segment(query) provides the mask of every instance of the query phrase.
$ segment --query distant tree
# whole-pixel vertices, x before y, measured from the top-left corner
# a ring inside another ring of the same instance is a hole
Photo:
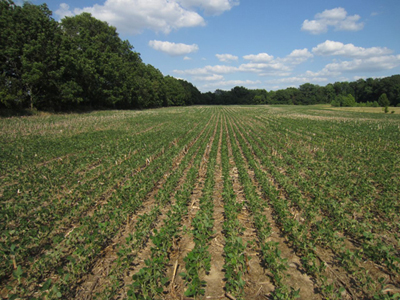
[[[253,99],[252,103],[255,104],[266,104],[267,102],[268,96],[268,92],[264,89],[257,89],[252,91],[254,96],[253,95]]]
[[[272,100],[272,103],[277,104],[289,104],[292,98],[291,99],[290,91],[286,89],[287,90],[278,90],[276,91]]]
[[[179,80],[179,81],[184,88],[188,98],[187,97],[185,105],[191,105],[199,103],[201,100],[201,94],[199,90],[191,83],[187,81],[180,79]]]
[[[387,97],[386,93],[384,93],[379,97],[378,102],[381,107],[387,107],[391,104],[390,103]]]
[[[201,99],[199,103],[195,103],[197,104],[206,105],[210,105],[215,104],[215,94],[211,92],[201,93]]]
[[[230,104],[251,104],[253,98],[251,94],[252,94],[251,91],[246,88],[242,86],[237,86],[232,89],[231,88],[230,95],[231,97]]]
[[[324,90],[323,92],[325,100],[324,102],[327,103],[331,103],[335,98],[335,90],[332,84],[329,84],[323,88]]]
[[[335,90],[336,95],[345,95],[352,94],[354,97],[354,92],[352,88],[348,82],[335,82],[333,85],[333,86]]]
[[[299,90],[298,88],[299,94],[298,101],[304,104],[316,104],[319,102],[318,97],[318,92],[319,86],[310,83],[306,83],[304,84],[299,86]]]
[[[264,104],[266,100],[265,96],[263,95],[255,95],[253,99],[252,104]]]
[[[342,96],[342,101],[341,106],[346,107],[355,107],[357,104],[354,98],[351,94],[346,95],[348,96]]]
[[[400,75],[392,75],[394,76],[387,77],[380,79],[378,85],[380,94],[385,93],[390,103],[389,106],[396,106],[399,102],[400,104]]]
[[[336,98],[331,101],[331,106],[336,107],[340,107],[341,105],[340,101]]]
[[[188,95],[179,80],[171,76],[166,76],[165,78],[166,88],[166,92],[167,106],[183,106],[187,100]]]

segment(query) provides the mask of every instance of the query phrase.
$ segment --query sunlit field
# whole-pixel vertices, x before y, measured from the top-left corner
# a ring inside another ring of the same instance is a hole
[[[7,299],[120,299],[373,299],[395,299],[400,287],[400,108],[390,108],[387,115],[379,108],[333,108],[329,106],[195,106],[137,111],[115,111],[37,116],[0,119],[0,205],[1,232],[0,249],[0,296]]]

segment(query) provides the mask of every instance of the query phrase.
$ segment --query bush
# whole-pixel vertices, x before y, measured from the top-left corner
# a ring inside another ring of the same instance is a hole
[[[357,106],[357,104],[354,97],[350,94],[346,95],[348,96],[343,96],[343,99],[342,106],[347,107],[353,107]]]
[[[381,105],[379,106],[386,107],[390,105],[390,103],[387,97],[386,93],[384,93],[379,97],[378,102]]]
[[[340,102],[335,99],[333,101],[332,99],[331,106],[335,107],[339,107],[340,106]]]

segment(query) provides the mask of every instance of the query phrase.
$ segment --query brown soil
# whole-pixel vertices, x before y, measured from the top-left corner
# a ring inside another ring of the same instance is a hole
[[[117,253],[119,246],[124,244],[126,239],[129,235],[134,230],[137,220],[143,215],[150,212],[157,203],[155,197],[164,184],[171,173],[178,168],[182,160],[193,145],[203,134],[207,127],[206,125],[199,135],[186,146],[183,149],[180,154],[174,161],[172,169],[168,171],[158,183],[156,188],[149,194],[144,202],[141,210],[130,217],[125,228],[121,230],[114,240],[109,251],[104,250],[105,254],[101,259],[94,263],[91,273],[84,277],[78,287],[75,298],[80,299],[91,299],[94,294],[101,294],[106,286],[111,284],[111,280],[108,276],[111,269],[115,266],[115,262],[118,257]],[[154,246],[148,236],[147,241],[143,246],[135,255],[137,256],[132,266],[125,275],[123,279],[123,286],[120,291],[120,296],[126,297],[129,284],[131,284],[131,278],[134,273],[144,267],[144,260],[150,258],[151,254],[150,248]],[[162,208],[160,215],[155,224],[153,224],[153,228],[157,229],[161,228],[169,210],[175,201],[173,197],[171,203]],[[189,164],[184,171],[184,174],[176,187],[175,192],[180,189],[185,181],[186,175],[192,164],[195,156],[198,150],[194,154]]]
[[[191,224],[193,219],[200,208],[199,201],[203,194],[202,190],[203,190],[206,176],[211,148],[214,141],[217,129],[217,125],[216,125],[211,139],[207,142],[207,146],[203,155],[199,170],[198,179],[191,196],[190,203],[188,207],[188,212],[183,221],[181,227],[188,230],[182,233],[181,236],[174,245],[170,255],[170,265],[166,273],[168,278],[172,278],[170,282],[165,295],[165,299],[176,299],[185,293],[185,283],[179,274],[186,272],[184,259],[190,251],[192,251],[195,246],[192,236],[191,231],[193,228]]]
[[[207,283],[205,291],[205,295],[206,299],[222,299],[225,293],[224,288],[224,277],[223,266],[224,264],[223,249],[225,242],[222,227],[224,220],[224,213],[222,193],[223,187],[221,156],[222,131],[221,129],[219,140],[215,171],[214,175],[215,185],[213,193],[214,209],[213,215],[214,223],[213,231],[215,233],[210,243],[209,249],[211,256],[211,268],[209,273],[203,278]]]

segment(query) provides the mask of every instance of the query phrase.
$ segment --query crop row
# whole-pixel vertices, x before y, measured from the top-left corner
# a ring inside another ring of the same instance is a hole
[[[203,158],[203,154],[208,144],[204,143],[195,158],[192,165],[187,174],[186,179],[181,188],[175,193],[175,203],[167,214],[162,227],[158,230],[154,229],[151,238],[153,245],[151,248],[151,258],[145,260],[145,266],[132,276],[133,282],[127,294],[129,299],[152,299],[163,292],[164,288],[168,281],[168,279],[165,275],[170,253],[173,243],[174,238],[180,234],[181,230],[180,226],[183,216],[187,214],[188,208],[188,203],[196,182],[198,176],[200,164]]]
[[[232,123],[230,123],[228,130],[231,142],[233,155],[244,190],[248,204],[253,216],[255,226],[257,230],[258,241],[261,249],[263,262],[267,270],[272,273],[272,279],[275,286],[275,289],[272,295],[271,295],[273,299],[293,299],[299,297],[299,290],[295,290],[285,284],[285,280],[288,275],[285,272],[287,268],[287,259],[281,257],[281,252],[279,249],[279,243],[269,240],[271,232],[271,225],[263,213],[266,208],[267,204],[257,193],[256,188],[248,173],[243,155],[251,161],[250,165],[254,166],[251,156],[248,155],[249,153],[247,148],[242,147],[238,140],[238,137],[234,131]]]
[[[400,261],[399,144],[400,132],[398,123],[375,116],[344,114],[317,108],[269,107],[206,107],[172,108],[139,112],[100,112],[83,116],[51,116],[44,118],[12,119],[5,129],[8,134],[0,134],[2,144],[0,181],[0,217],[4,220],[0,225],[0,297],[7,299],[98,298],[103,299],[216,298],[293,299],[297,298],[336,299],[396,299],[400,290]]]
[[[370,294],[372,279],[363,267],[366,253],[361,252],[348,249],[334,227],[330,226],[335,219],[339,221],[339,218],[331,218],[318,221],[319,209],[326,203],[330,205],[329,211],[338,213],[338,207],[332,207],[333,201],[322,202],[326,198],[314,196],[310,188],[310,180],[306,181],[299,174],[297,178],[291,178],[294,167],[300,165],[282,151],[280,157],[275,155],[272,164],[271,155],[271,140],[268,140],[268,144],[264,144],[265,136],[258,132],[258,136],[249,139],[253,153],[248,153],[248,157],[256,155],[274,179],[287,194],[289,202],[279,201],[279,195],[274,195],[276,189],[269,181],[267,176],[254,167],[260,181],[273,203],[278,216],[278,220],[284,229],[293,244],[302,257],[303,264],[310,274],[320,278],[321,285],[324,289],[327,296],[339,295],[344,291],[341,283],[336,292],[331,284],[326,283],[326,276],[322,275],[326,264],[320,257],[316,251],[317,246],[335,250],[340,260],[339,264],[355,277],[359,284],[358,288],[364,293]],[[386,247],[386,265],[397,260],[395,256],[390,259],[390,246]],[[297,219],[292,211],[296,211],[301,215]],[[375,256],[383,252],[376,248]],[[288,172],[281,173],[284,165]],[[286,157],[285,165],[279,164]],[[351,287],[347,286],[348,291],[353,294]],[[252,136],[247,129],[245,135]],[[307,199],[304,194],[313,195]],[[241,144],[245,146],[246,142],[242,139]],[[264,147],[262,152],[258,146]],[[298,190],[300,185],[303,190]],[[300,220],[306,220],[305,224]],[[373,286],[378,287],[376,282]],[[298,183],[293,186],[293,182]]]
[[[194,158],[198,156],[204,149],[203,145],[209,140],[211,132],[211,126],[208,126],[207,132],[197,139],[190,147],[185,149],[184,157],[180,161],[178,166],[172,170],[161,188],[157,192],[155,196],[156,201],[150,212],[140,215],[137,220],[133,232],[129,233],[125,243],[119,246],[117,251],[118,257],[110,273],[112,283],[106,290],[102,292],[101,298],[108,299],[113,298],[121,287],[122,278],[129,268],[135,259],[136,255],[141,251],[151,235],[157,220],[160,218],[161,211],[165,206],[170,204],[175,191],[179,188],[178,182],[185,178],[185,174],[193,162]]]
[[[184,259],[186,272],[179,274],[184,278],[187,283],[187,288],[184,295],[191,297],[195,297],[199,295],[204,295],[205,291],[203,288],[206,284],[206,282],[200,278],[202,274],[210,271],[211,265],[211,255],[208,250],[210,241],[214,233],[213,232],[214,221],[212,217],[214,208],[212,197],[215,183],[214,176],[217,152],[218,148],[218,140],[214,138],[207,147],[211,147],[210,152],[208,155],[208,162],[206,175],[202,196],[199,200],[199,209],[192,221],[192,234],[195,245],[193,250],[188,253]],[[219,137],[221,128],[219,122],[217,122],[218,129],[214,136]]]
[[[116,187],[105,203],[95,208],[90,215],[81,216],[78,223],[65,235],[59,236],[59,240],[53,240],[44,253],[25,265],[29,272],[23,271],[25,266],[19,264],[25,252],[20,242],[19,247],[11,246],[9,252],[5,254],[12,263],[9,267],[14,266],[13,276],[18,284],[11,284],[11,294],[29,294],[33,295],[38,291],[32,287],[50,277],[56,277],[56,281],[61,281],[63,286],[67,287],[77,280],[87,269],[91,262],[109,242],[111,238],[127,220],[127,216],[133,213],[140,207],[142,200],[153,188],[155,183],[170,169],[173,159],[181,150],[183,146],[193,137],[188,135],[177,142],[175,146],[168,149],[146,167],[132,177],[128,176],[123,185]],[[122,175],[115,173],[115,179]],[[27,236],[30,240],[34,235]],[[58,270],[55,276],[54,270]]]

